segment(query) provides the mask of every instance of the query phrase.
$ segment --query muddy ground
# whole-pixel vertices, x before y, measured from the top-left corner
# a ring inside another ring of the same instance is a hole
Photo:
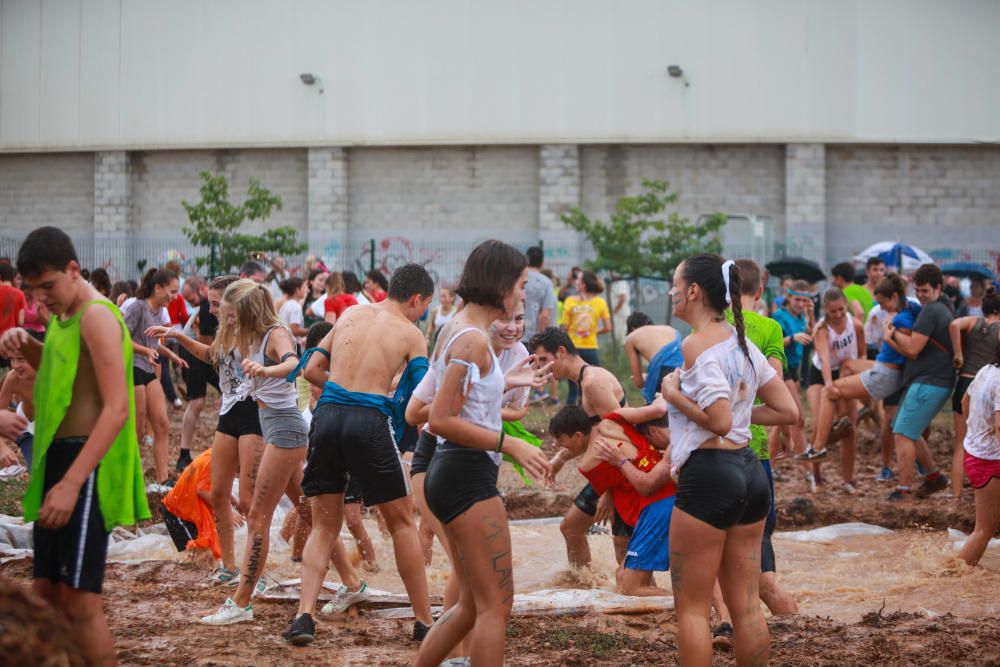
[[[215,610],[219,594],[204,582],[205,572],[183,561],[108,565],[105,586],[106,606],[121,664],[144,665],[308,665],[325,664],[410,665],[417,646],[409,640],[411,623],[379,619],[368,616],[321,619],[318,639],[309,649],[291,649],[281,642],[280,633],[295,611],[291,602],[257,602],[254,623],[218,628],[191,623],[192,618]],[[1000,619],[990,617],[967,619],[946,615],[933,618],[873,606],[869,613],[849,624],[816,617],[769,618],[772,664],[809,666],[857,664],[1000,665]],[[669,665],[677,663],[675,616],[670,612],[631,616],[594,614],[581,617],[515,618],[508,628],[507,665]],[[789,463],[780,466],[785,481],[778,481],[779,531],[849,521],[862,521],[892,528],[919,527],[971,529],[972,523],[971,489],[966,488],[963,507],[954,512],[948,492],[900,507],[884,501],[890,487],[874,480],[880,466],[873,433],[863,426],[859,436],[858,475],[860,494],[849,495],[839,490],[840,478],[836,447],[825,470],[830,483],[813,495],[799,470]],[[583,483],[576,469],[566,468],[559,477],[564,492],[524,486],[508,466],[504,466],[501,481],[511,518],[554,516],[566,509]],[[930,441],[939,463],[948,465],[952,430],[944,420]],[[208,405],[197,431],[196,453],[210,444],[215,422],[215,404]],[[17,583],[28,584],[31,574],[31,560],[0,566],[3,574]],[[171,462],[177,458],[180,411],[173,412]],[[732,652],[717,649],[715,665],[733,664]],[[548,419],[538,413],[529,422],[537,431]]]

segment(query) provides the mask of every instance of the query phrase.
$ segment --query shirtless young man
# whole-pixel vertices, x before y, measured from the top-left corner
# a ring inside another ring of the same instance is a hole
[[[62,230],[44,226],[28,234],[19,250],[18,269],[40,300],[58,319],[48,330],[44,346],[21,328],[9,329],[0,339],[0,355],[11,357],[18,353],[39,370],[35,392],[35,471],[24,497],[25,520],[34,522],[34,592],[67,616],[75,639],[93,665],[116,665],[113,641],[104,613],[101,593],[109,531],[117,525],[131,525],[150,516],[145,495],[132,406],[132,342],[118,309],[83,279],[73,243]]]
[[[313,384],[325,387],[314,413],[302,488],[305,495],[311,499],[313,526],[303,554],[302,592],[296,617],[283,637],[295,645],[309,644],[315,636],[315,606],[328,565],[331,546],[341,530],[347,474],[359,484],[365,505],[379,507],[392,536],[397,566],[415,613],[414,639],[423,640],[432,621],[423,555],[414,520],[407,473],[397,448],[396,428],[404,426],[403,411],[410,394],[428,368],[426,340],[415,323],[428,307],[435,291],[433,281],[423,267],[410,263],[393,273],[387,299],[377,304],[352,306],[339,318],[333,330],[318,344],[323,353],[310,357],[304,376]],[[405,369],[393,399],[387,396],[398,369]]]
[[[598,423],[604,415],[626,405],[625,392],[616,377],[607,369],[587,364],[578,354],[566,331],[551,327],[532,337],[527,346],[529,351],[537,356],[537,364],[544,366],[551,363],[552,376],[557,380],[572,380],[580,385],[582,398],[581,405],[594,424]],[[617,562],[622,563],[633,531],[614,510],[610,492],[599,498],[591,486],[587,483],[564,516],[560,528],[566,542],[568,560],[573,567],[588,567],[592,559],[586,533],[594,523],[602,523],[613,516],[612,530]],[[546,483],[554,486],[556,476],[567,461],[580,455],[583,450],[575,451],[560,449],[550,461],[551,471]]]
[[[683,365],[683,357],[680,346],[681,338],[676,329],[667,325],[654,325],[649,316],[641,312],[634,312],[627,318],[627,335],[623,343],[630,362],[632,382],[636,388],[640,389],[647,404],[651,404],[666,375]],[[642,360],[647,363],[647,372],[645,376],[642,371]]]

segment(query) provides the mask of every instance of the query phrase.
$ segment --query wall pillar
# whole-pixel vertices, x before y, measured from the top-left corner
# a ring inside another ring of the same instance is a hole
[[[120,274],[112,278],[128,279],[141,274],[136,265],[135,237],[132,233],[132,207],[131,163],[128,151],[99,151],[94,154],[94,258],[109,258]]]
[[[349,224],[347,150],[341,147],[310,147],[308,151],[308,182],[307,241],[309,245],[309,253],[319,256],[330,266],[345,266]]]
[[[823,270],[827,269],[826,185],[825,144],[787,144],[786,149],[785,174],[785,233],[786,254],[803,256],[818,262]]]
[[[581,263],[583,240],[578,233],[570,229],[561,221],[560,216],[581,204],[581,173],[579,147],[574,144],[547,144],[539,146],[539,237],[545,246],[547,266],[558,273],[564,273],[567,267]]]

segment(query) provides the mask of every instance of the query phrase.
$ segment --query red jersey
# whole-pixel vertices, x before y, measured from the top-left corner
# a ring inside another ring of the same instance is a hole
[[[21,313],[27,309],[26,299],[23,292],[19,289],[15,287],[7,285],[0,285],[0,334],[19,325],[18,319]]]
[[[598,495],[603,495],[607,490],[611,490],[615,509],[628,526],[635,526],[642,510],[647,506],[664,498],[676,495],[676,485],[672,480],[665,485],[651,496],[644,496],[634,489],[620,470],[602,460],[595,468],[587,471],[580,469],[581,474],[586,478]],[[644,436],[622,417],[614,412],[603,417],[619,424],[638,451],[632,462],[638,469],[646,473],[662,460],[662,454],[652,446]]]
[[[359,304],[353,295],[341,293],[333,297],[327,297],[324,302],[325,309],[325,313],[334,312],[338,319],[348,307]]]
[[[385,300],[387,297],[387,292],[380,290],[376,290],[372,292],[371,291],[370,295],[375,303],[378,303]]]
[[[169,317],[172,325],[184,326],[189,318],[186,301],[179,292],[169,303],[167,307]]]

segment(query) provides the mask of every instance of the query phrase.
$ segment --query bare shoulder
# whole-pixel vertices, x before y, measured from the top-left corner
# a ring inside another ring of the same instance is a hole
[[[459,359],[475,363],[481,366],[487,366],[489,362],[489,346],[487,337],[484,335],[475,335],[470,332],[466,332],[455,338],[449,347],[447,355],[447,359]]]
[[[681,347],[686,367],[691,367],[699,355],[705,351],[709,347],[711,343],[706,336],[701,336],[696,334],[687,337],[681,342]]]
[[[110,304],[110,301],[99,300],[103,303],[93,303],[83,311],[80,322],[82,335],[88,342],[93,341],[121,338],[122,334],[118,319],[105,304]]]

